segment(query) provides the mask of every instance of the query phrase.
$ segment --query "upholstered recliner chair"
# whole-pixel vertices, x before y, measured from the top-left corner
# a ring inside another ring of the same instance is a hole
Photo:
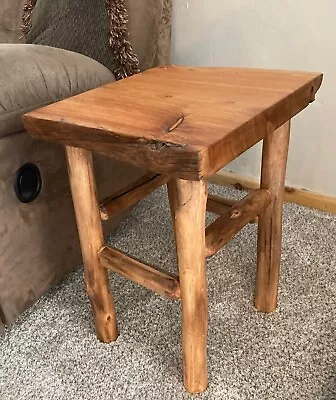
[[[81,261],[78,237],[69,187],[63,147],[33,140],[22,128],[21,115],[30,110],[114,80],[112,72],[98,62],[84,56],[64,50],[43,46],[20,44],[24,42],[20,28],[25,0],[0,0],[0,280],[0,332],[18,316]],[[168,62],[170,31],[170,0],[127,0],[126,5],[129,16],[129,26],[130,41],[138,57],[141,69]],[[130,166],[102,157],[96,157],[95,163],[99,196],[104,197],[120,189],[139,177],[144,172]],[[120,220],[120,215],[111,220],[105,230],[111,230]]]

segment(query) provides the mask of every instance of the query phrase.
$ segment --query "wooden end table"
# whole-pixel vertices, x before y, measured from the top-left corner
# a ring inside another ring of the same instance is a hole
[[[314,73],[228,68],[197,68],[171,66],[156,68],[118,82],[109,84],[29,113],[23,117],[25,127],[33,137],[66,145],[69,175],[84,262],[86,284],[94,315],[97,335],[104,343],[116,340],[118,333],[114,304],[109,288],[108,274],[110,270],[168,297],[181,299],[182,304],[184,385],[189,392],[203,392],[207,386],[206,348],[207,340],[208,308],[205,256],[213,255],[247,223],[259,216],[258,247],[255,305],[259,311],[270,312],[276,308],[281,251],[283,194],[290,130],[290,119],[311,103],[322,82],[322,75]],[[174,224],[178,259],[179,277],[167,274],[126,255],[117,250],[104,245],[101,221],[117,211],[134,203],[164,183],[168,184],[169,197]],[[212,196],[208,200],[208,209],[220,214],[217,220],[205,229],[205,216],[207,204],[206,179],[262,139],[263,141],[262,172],[260,188],[233,205]],[[98,204],[92,163],[91,150],[146,169],[151,172],[134,185]]]

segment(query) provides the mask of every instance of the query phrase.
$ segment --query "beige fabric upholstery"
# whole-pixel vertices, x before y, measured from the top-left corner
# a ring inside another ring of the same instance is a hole
[[[134,48],[139,57],[141,69],[145,69],[152,65],[154,60],[153,55],[156,59],[155,64],[169,64],[170,42],[171,16],[172,0],[125,0],[129,15],[129,22],[130,38]],[[20,27],[21,23],[21,18],[24,0],[0,0],[0,43],[17,43],[22,35]],[[151,21],[150,16],[154,17]]]
[[[0,139],[0,260],[0,334],[3,329],[3,322],[10,324],[52,286],[81,261],[78,237],[68,183],[63,149],[58,146],[34,140],[23,131],[9,135],[8,132],[19,129],[18,125],[13,129],[9,122],[7,134],[3,129]],[[137,49],[143,68],[150,66],[152,62],[166,64],[169,59],[170,20],[167,21],[171,0],[164,0],[164,12],[160,16],[153,13],[153,9],[145,8],[150,6],[159,12],[162,6],[159,1],[149,0],[128,0],[132,8],[130,12],[130,27],[135,49]],[[100,198],[125,186],[141,176],[144,172],[130,166],[100,156],[95,158],[96,176]],[[43,182],[41,194],[33,203],[21,204],[15,197],[13,186],[15,174],[23,163],[34,162],[41,171]],[[24,0],[0,0],[0,43],[17,43],[21,34],[20,29],[22,9]],[[17,93],[13,94],[15,99],[29,95],[25,89],[27,81],[22,84],[16,84]],[[61,92],[75,90],[69,87],[69,78],[65,82],[60,82]],[[38,88],[44,87],[37,84],[31,95],[35,98],[39,98]],[[25,60],[22,65],[11,64],[10,69],[17,68],[23,72]],[[111,221],[107,229],[118,223],[119,217]],[[15,81],[8,70],[7,78],[15,86]],[[157,44],[151,36],[158,30]],[[52,68],[50,60],[43,61],[48,68]],[[70,66],[64,62],[64,72],[68,72]],[[51,90],[53,96],[56,89],[50,80]],[[2,67],[0,73],[0,81],[4,72]],[[146,35],[148,42],[140,37]],[[152,15],[153,20],[148,19],[148,15]],[[6,107],[11,108],[10,104],[6,102]],[[135,20],[140,17],[141,24]],[[58,67],[61,74],[61,66],[59,62]],[[73,77],[72,82],[78,81]]]
[[[90,59],[77,54],[48,47],[37,46],[0,44],[0,137],[16,132],[22,129],[21,115],[33,109],[90,89],[113,80],[113,76],[104,67]],[[145,70],[155,65],[168,63],[170,36],[171,0],[140,0],[135,2],[131,0],[126,0],[126,4],[129,14],[129,22],[130,40],[139,58],[141,70]],[[14,13],[7,0],[0,0],[4,5],[5,12],[0,19],[0,25],[15,37],[20,29],[21,13]]]
[[[88,90],[109,82],[114,81],[114,76],[107,68],[95,61],[82,55],[63,50],[45,46],[22,44],[0,44],[0,137],[5,136],[23,129],[21,117],[24,113],[43,106]]]
[[[172,0],[163,0],[163,8],[162,13],[159,33],[157,45],[157,49],[156,56],[154,62],[154,66],[161,65],[168,65],[170,62],[171,35],[172,13]]]
[[[107,67],[116,77],[120,70],[133,72],[138,70],[137,62],[133,59],[131,50],[126,47],[127,41],[127,35],[123,36],[119,34],[125,24],[122,12],[117,6],[117,2],[122,0],[70,0],[38,0],[30,13],[29,9],[24,11],[25,21],[24,28],[26,43],[44,45],[64,49],[82,54],[95,60]],[[109,28],[111,24],[118,34],[109,36]],[[108,3],[115,4],[116,10],[108,7]],[[112,48],[118,48],[115,54]],[[33,0],[28,0],[28,5]]]
[[[19,313],[31,305],[51,286],[57,282],[76,265],[81,261],[78,237],[67,174],[65,157],[63,147],[40,141],[36,141],[26,134],[19,133],[0,139],[0,158],[1,162],[0,177],[1,202],[0,211],[0,302],[8,324],[13,322]],[[95,163],[99,197],[104,197],[140,176],[142,171],[116,161],[99,156],[95,156]],[[20,166],[27,162],[35,163],[39,168],[42,174],[43,186],[41,193],[34,202],[27,204],[20,203],[16,198],[13,188],[13,182],[15,173]],[[119,218],[109,221],[108,230],[119,222]]]
[[[129,18],[129,27],[130,41],[139,59],[141,70],[145,70],[155,65],[164,65],[169,64],[170,56],[171,23],[172,9],[172,0],[124,0],[128,10]]]
[[[18,43],[19,39],[22,35],[20,28],[21,24],[21,19],[24,1],[25,0],[0,0],[0,43]]]
[[[138,57],[141,70],[145,70],[153,66],[157,50],[158,39],[160,30],[160,25],[162,17],[162,0],[126,0],[125,3],[129,16],[129,29],[130,41]],[[142,32],[141,36],[138,32]]]

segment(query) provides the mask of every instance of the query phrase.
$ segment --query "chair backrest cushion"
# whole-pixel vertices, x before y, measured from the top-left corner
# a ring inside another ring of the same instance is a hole
[[[36,0],[27,0],[24,13],[24,32],[27,38],[27,43],[51,46],[68,50],[82,54],[94,59],[104,65],[114,73],[117,78],[122,78],[133,74],[139,71],[138,61],[128,41],[127,12],[123,0],[77,0]]]
[[[129,29],[130,41],[139,60],[141,70],[147,69],[154,65],[168,64],[170,52],[171,18],[172,0],[124,0],[126,8],[128,12],[129,20],[128,25]],[[0,0],[0,43],[24,43],[24,40],[21,29],[23,8],[27,0]],[[160,10],[162,10],[162,14],[160,16]],[[82,35],[85,36],[85,31]]]

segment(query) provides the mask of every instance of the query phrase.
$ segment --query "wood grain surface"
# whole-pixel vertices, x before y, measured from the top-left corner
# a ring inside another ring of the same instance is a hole
[[[142,177],[138,180],[130,185],[108,197],[102,200],[100,204],[100,211],[101,219],[105,221],[109,219],[113,215],[119,213],[123,210],[128,208],[134,205],[157,189],[161,186],[167,183],[169,177],[165,175],[155,174],[149,173]]]
[[[287,186],[285,186],[284,201],[306,206],[306,207],[315,208],[332,214],[336,214],[336,198],[334,197],[319,193],[313,192],[307,189]],[[254,178],[249,177],[230,171],[222,170],[208,179],[208,182],[223,186],[228,186],[233,187],[239,190],[245,190],[247,191],[254,190],[260,187],[260,181]]]
[[[25,127],[31,135],[37,138],[96,151],[158,173],[172,174],[179,178],[199,180],[212,174],[289,120],[313,101],[322,81],[322,74],[314,73],[234,68],[199,68],[170,66],[155,68],[121,81],[115,82],[26,114],[24,118]]]
[[[237,200],[225,198],[215,195],[208,194],[207,204],[206,208],[208,212],[211,212],[220,215],[225,214],[236,202],[237,204]]]
[[[187,390],[192,393],[203,392],[207,387],[207,338],[208,316],[208,307],[205,254],[205,219],[207,192],[205,181],[196,182],[176,179],[169,181],[168,189],[170,193],[170,202],[174,223],[182,304],[182,343],[184,384]]]
[[[103,342],[108,343],[117,339],[118,333],[114,302],[110,292],[107,270],[101,266],[98,256],[98,251],[103,247],[103,233],[96,192],[96,187],[95,178],[93,172],[93,163],[91,153],[84,149],[80,149],[67,146],[66,150],[70,183],[79,234],[84,265],[84,273],[87,292],[90,300],[94,316],[97,336]]]
[[[255,302],[256,308],[260,311],[267,312],[271,312],[275,310],[277,305],[278,289],[281,256],[282,234],[282,217],[285,186],[285,179],[288,151],[290,132],[290,121],[289,121],[266,138],[263,144],[261,181],[261,188],[267,190],[271,193],[272,199],[271,203],[259,217],[258,232],[257,267]]]
[[[270,204],[271,196],[268,190],[258,189],[243,199],[235,203],[227,212],[212,223],[206,228],[206,257],[213,255],[229,241],[248,223],[261,213]]]
[[[99,253],[99,258],[102,266],[107,269],[118,274],[119,275],[158,293],[159,294],[174,299],[180,299],[180,286],[178,277],[143,263],[136,259],[125,254],[118,250],[105,246],[104,246]]]

